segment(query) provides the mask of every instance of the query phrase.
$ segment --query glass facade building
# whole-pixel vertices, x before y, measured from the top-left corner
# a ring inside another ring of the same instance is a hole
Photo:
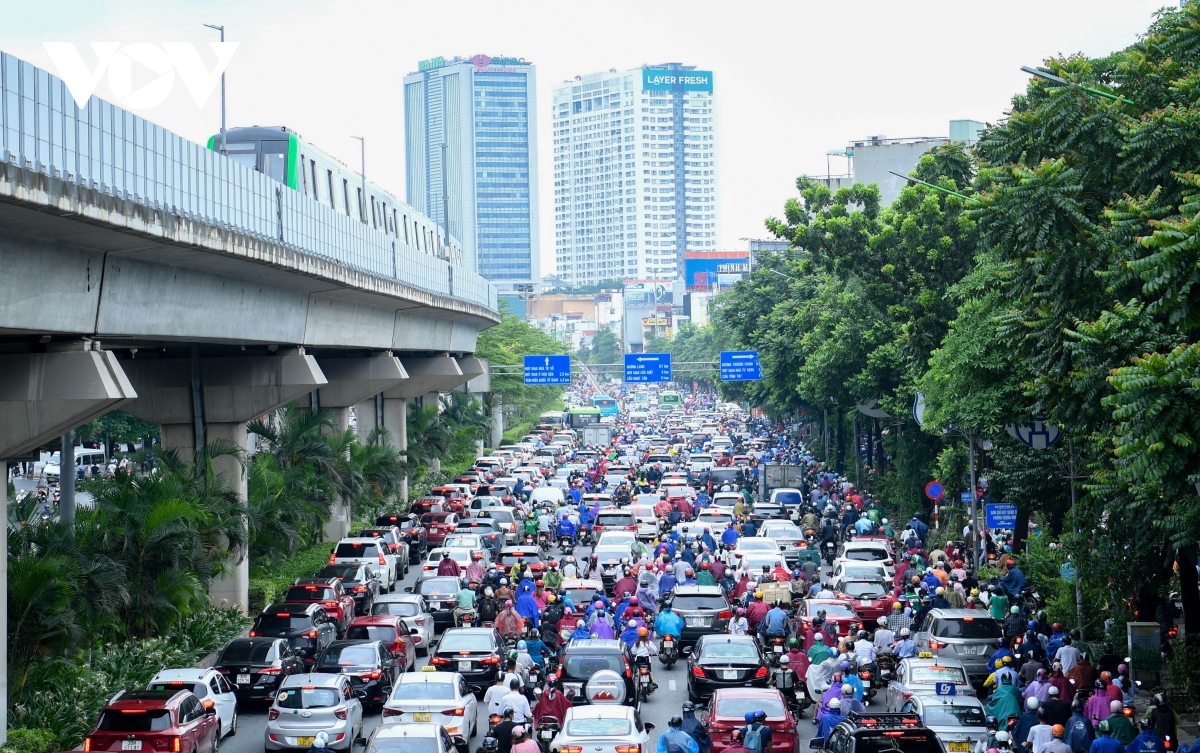
[[[538,221],[535,67],[523,60],[476,55],[470,58],[438,59],[421,62],[419,71],[405,77],[405,127],[407,166],[407,201],[443,223],[448,203],[450,234],[460,240],[464,253],[478,273],[504,290],[510,284],[540,280]]]

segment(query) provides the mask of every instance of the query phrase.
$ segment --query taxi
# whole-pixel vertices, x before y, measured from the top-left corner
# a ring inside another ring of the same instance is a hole
[[[885,706],[888,711],[899,711],[907,701],[915,695],[932,696],[941,695],[976,696],[965,667],[960,660],[943,657],[935,657],[929,652],[923,652],[916,658],[901,659],[885,692]],[[951,691],[948,686],[954,686]]]
[[[436,723],[444,728],[458,749],[467,749],[469,740],[478,732],[478,701],[459,672],[437,671],[437,667],[428,664],[418,672],[407,672],[400,676],[382,710],[382,725]]]

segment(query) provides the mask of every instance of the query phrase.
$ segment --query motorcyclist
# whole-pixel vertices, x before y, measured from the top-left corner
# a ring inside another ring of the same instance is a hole
[[[1013,559],[1009,558],[1001,563],[1000,570],[1003,574],[999,582],[1001,588],[1010,599],[1015,599],[1019,597],[1022,591],[1027,585],[1026,578],[1018,567]]]
[[[772,681],[772,685],[782,693],[787,703],[794,703],[798,701],[797,695],[800,687],[800,679],[797,673],[791,666],[791,659],[790,654],[785,654],[779,657],[779,664]]]
[[[451,558],[449,551],[444,551],[443,557],[438,566],[437,574],[440,576],[453,576],[457,578],[462,575],[462,570],[456,561]]]
[[[503,608],[496,617],[495,622],[495,626],[502,636],[506,638],[513,638],[518,637],[523,633],[525,621],[522,616],[515,611],[512,600],[507,600]]]
[[[654,631],[660,637],[666,634],[669,634],[675,637],[677,641],[681,638],[681,633],[684,622],[678,615],[673,612],[670,603],[665,603],[654,624]]]
[[[783,601],[777,599],[771,608],[761,620],[758,627],[758,632],[761,637],[768,640],[775,637],[785,637],[791,632],[791,628],[787,613],[782,608]]]
[[[555,534],[556,538],[560,539],[566,535],[574,546],[576,538],[576,527],[568,517],[563,517],[558,523],[556,527]]]
[[[682,706],[683,718],[682,730],[696,742],[700,753],[707,753],[711,750],[712,740],[705,728],[695,716],[693,702],[685,701]]]
[[[667,730],[659,737],[656,747],[656,753],[699,753],[699,745],[693,738],[683,731],[683,719],[679,716],[675,716],[670,719]]]
[[[473,614],[475,611],[475,603],[476,593],[471,587],[467,579],[463,578],[460,582],[460,588],[455,597],[456,606],[453,614],[456,625],[463,614]]]

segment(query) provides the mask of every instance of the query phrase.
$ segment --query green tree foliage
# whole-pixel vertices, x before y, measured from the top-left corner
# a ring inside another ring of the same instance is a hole
[[[75,432],[77,440],[81,442],[102,442],[110,445],[121,443],[134,444],[147,438],[159,436],[160,430],[158,426],[137,418],[120,410],[114,410],[79,427]],[[111,445],[108,450],[110,455],[114,449]]]
[[[502,365],[521,366],[525,355],[561,354],[566,352],[566,346],[539,329],[528,324],[517,317],[505,312],[498,326],[480,332],[475,353],[477,357],[488,360],[494,366]],[[508,425],[531,421],[562,395],[562,388],[557,386],[525,386],[520,371],[513,375],[491,375],[493,394],[500,396],[505,407],[505,420]],[[411,434],[408,446],[412,447]]]

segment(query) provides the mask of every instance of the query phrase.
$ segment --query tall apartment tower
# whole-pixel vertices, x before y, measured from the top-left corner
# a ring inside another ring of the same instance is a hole
[[[445,223],[446,191],[448,195],[450,235],[459,239],[469,265],[503,291],[515,284],[540,280],[535,67],[523,59],[477,55],[469,58],[437,58],[419,62],[418,71],[404,78],[407,202],[440,223]]]
[[[712,73],[674,62],[626,70],[587,74],[554,87],[552,103],[556,272],[568,284],[583,285],[614,279],[675,279],[684,272],[684,251],[711,251],[720,248],[716,106]]]

